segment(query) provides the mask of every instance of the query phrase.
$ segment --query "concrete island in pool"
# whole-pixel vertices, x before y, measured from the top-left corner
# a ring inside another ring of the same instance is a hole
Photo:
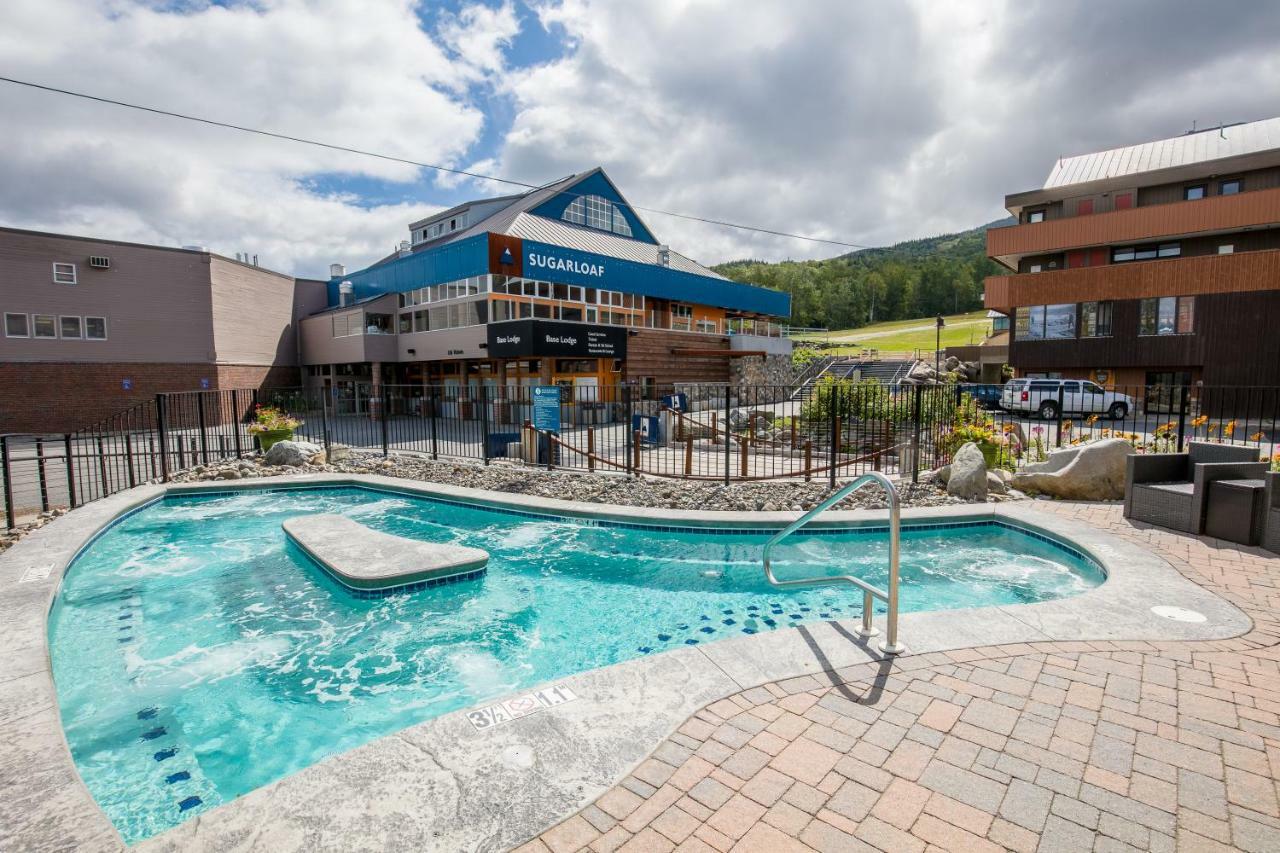
[[[772,681],[864,664],[879,655],[855,636],[856,622],[828,621],[680,648],[565,677],[544,689],[546,708],[504,725],[476,729],[464,711],[446,714],[344,752],[240,797],[135,846],[141,850],[499,850],[520,844],[590,803],[630,771],[695,711],[725,696]],[[0,849],[121,850],[125,844],[80,780],[62,732],[47,643],[47,618],[64,572],[78,553],[121,516],[170,494],[227,492],[223,482],[141,487],[82,507],[24,538],[0,557],[0,683]],[[1090,556],[1107,573],[1106,583],[1078,596],[1032,604],[911,613],[901,616],[900,635],[910,654],[1001,644],[1082,640],[1196,640],[1235,637],[1250,629],[1250,620],[1231,604],[1186,579],[1155,554],[1079,523],[1036,511],[1033,502],[903,510],[903,524],[997,520],[1067,544]],[[548,515],[645,525],[749,529],[780,528],[795,517],[793,513],[738,513],[661,510],[556,501],[366,475],[306,475],[237,484],[234,490],[356,485],[412,495]],[[819,528],[884,525],[883,512],[835,510],[814,523]],[[1204,615],[1203,621],[1171,621],[1152,608],[1176,608]]]

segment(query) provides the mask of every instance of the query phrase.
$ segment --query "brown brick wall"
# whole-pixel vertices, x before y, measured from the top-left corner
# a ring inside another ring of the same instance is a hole
[[[298,367],[284,367],[168,363],[130,363],[2,362],[0,366],[0,433],[60,433],[83,428],[110,417],[134,405],[151,400],[160,392],[200,390],[202,379],[208,379],[210,388],[258,388],[291,387],[301,384]],[[128,391],[123,387],[126,378],[132,386]]]

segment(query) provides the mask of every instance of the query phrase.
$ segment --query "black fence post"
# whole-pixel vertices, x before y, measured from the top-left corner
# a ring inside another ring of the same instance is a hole
[[[380,386],[382,394],[381,401],[381,409],[380,428],[381,436],[382,454],[385,458],[389,456],[389,438],[388,429],[389,407],[389,393],[385,384]]]
[[[198,423],[201,452],[201,460],[206,466],[209,462],[209,458],[207,436],[207,426],[205,406],[205,396],[204,392],[196,392]]]
[[[234,443],[235,455],[238,460],[241,457],[243,452],[241,431],[242,415],[239,403],[239,389],[232,389],[232,398]]]
[[[481,448],[483,464],[487,466],[490,464],[489,433],[489,405],[488,394],[489,386],[482,384],[477,387],[481,410]],[[549,445],[549,454],[551,449]]]
[[[1188,389],[1186,385],[1179,385],[1179,404],[1177,429],[1178,437],[1177,452],[1182,453],[1184,446],[1185,423],[1188,410]]]
[[[100,478],[100,497],[106,497],[113,492],[108,491],[109,480],[106,462],[106,456],[103,437],[100,434],[96,439],[99,472]]]
[[[129,488],[133,488],[136,484],[136,480],[134,468],[134,459],[132,437],[132,433],[126,433],[124,437],[125,439],[125,445],[127,472],[127,479]]]
[[[920,439],[922,412],[922,403],[923,387],[918,385],[913,387],[913,435],[911,445],[912,471],[912,483],[918,483],[918,474],[920,467]]]
[[[731,406],[730,402],[731,386],[726,383],[725,390],[725,406],[723,427],[725,434],[725,454],[724,458],[725,464],[724,483],[727,487],[730,483],[731,475],[732,458],[731,437],[732,433],[731,426]]]
[[[9,445],[7,436],[0,435],[0,469],[2,469],[3,488],[6,522],[7,528],[11,529],[16,526],[16,516],[13,501],[13,495]]]
[[[170,471],[168,453],[168,438],[166,418],[166,399],[164,394],[156,394],[157,427],[159,446],[162,482],[168,482],[170,478]],[[68,436],[68,452],[70,448],[70,440]]]
[[[1064,392],[1065,384],[1061,382],[1058,386],[1057,409],[1057,426],[1055,443],[1056,447],[1062,447],[1062,431],[1065,413],[1064,410]]]
[[[68,493],[68,508],[76,508],[77,502],[74,460],[72,434],[64,434],[64,447]]]
[[[829,464],[829,488],[833,490],[836,488],[837,472],[837,461],[839,450],[839,416],[837,412],[839,396],[839,386],[834,383],[828,388],[828,405],[830,414],[829,431],[830,441]]]
[[[331,441],[327,410],[328,394],[323,388],[320,393],[322,428],[322,434],[325,451],[325,459],[326,463],[332,462],[331,453]]]
[[[37,464],[37,472],[42,511],[47,512],[49,508],[48,488],[46,466],[46,459],[44,451],[44,440],[41,438],[37,438],[35,443]]]
[[[440,409],[439,398],[439,390],[436,386],[432,386],[431,394],[430,398],[431,402],[429,413],[429,420],[431,451],[431,457],[433,461],[438,460],[437,421]]]
[[[256,419],[257,410],[260,404],[259,399],[259,390],[253,387],[252,391],[251,402],[253,413],[253,417]],[[260,435],[257,433],[253,433],[253,445],[255,451],[261,451],[261,446]],[[166,471],[165,480],[167,481],[168,477]],[[163,457],[163,442],[162,444],[162,459]]]

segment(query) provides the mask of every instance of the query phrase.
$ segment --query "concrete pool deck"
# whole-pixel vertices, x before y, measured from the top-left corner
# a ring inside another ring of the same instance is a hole
[[[640,808],[617,791],[648,804],[646,787],[611,788],[656,760],[678,772],[695,756],[682,757],[674,733],[707,714],[726,725],[724,700],[757,708],[791,695],[779,682],[812,691],[869,681],[887,698],[902,674],[952,665],[963,649],[1002,647],[1001,659],[1050,654],[1082,654],[1133,644],[1150,650],[1172,641],[1250,647],[1257,644],[1231,639],[1250,631],[1250,618],[1229,600],[1239,584],[1189,580],[1148,544],[1115,525],[1068,517],[1059,506],[1039,502],[905,510],[904,523],[995,518],[1074,542],[1108,571],[1108,582],[1078,597],[1037,604],[903,615],[899,631],[909,654],[889,663],[854,638],[854,622],[815,623],[657,654],[559,680],[578,699],[478,732],[462,711],[427,721],[334,757],[241,797],[136,846],[144,850],[505,849],[521,843],[583,809],[592,843],[613,832],[673,847],[672,837],[632,817]],[[0,661],[0,848],[118,850],[123,843],[79,780],[63,738],[49,665],[44,623],[63,571],[78,551],[117,516],[163,496],[165,487],[145,486],[76,510],[24,539],[0,557],[0,641],[11,653]],[[372,476],[308,475],[235,484],[216,483],[169,486],[168,492],[184,493],[356,483],[422,496],[505,506],[531,512],[643,524],[760,528],[789,522],[792,513],[699,513],[560,502]],[[882,512],[829,512],[824,526],[883,525]],[[1175,622],[1151,613],[1152,605],[1168,605],[1204,614],[1204,622]],[[572,821],[552,829],[553,850],[589,833]],[[601,829],[604,796],[618,826]],[[1280,560],[1263,561],[1259,560],[1280,579]],[[681,812],[696,823],[700,817],[692,807]]]

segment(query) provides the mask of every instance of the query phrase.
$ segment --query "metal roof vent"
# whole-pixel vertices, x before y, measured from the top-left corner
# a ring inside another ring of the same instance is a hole
[[[182,247],[185,250],[206,253],[209,251],[206,246],[197,244],[189,244]]]
[[[331,263],[329,269],[331,279],[332,278],[339,278],[345,275],[345,265],[338,263]]]
[[[346,280],[340,283],[338,288],[339,294],[339,306],[347,306],[353,301],[354,289],[353,282]]]
[[[407,239],[399,243],[398,251],[401,257],[411,254],[411,244]]]
[[[657,252],[657,263],[662,266],[666,267],[670,267],[670,249],[668,245],[659,245]]]

